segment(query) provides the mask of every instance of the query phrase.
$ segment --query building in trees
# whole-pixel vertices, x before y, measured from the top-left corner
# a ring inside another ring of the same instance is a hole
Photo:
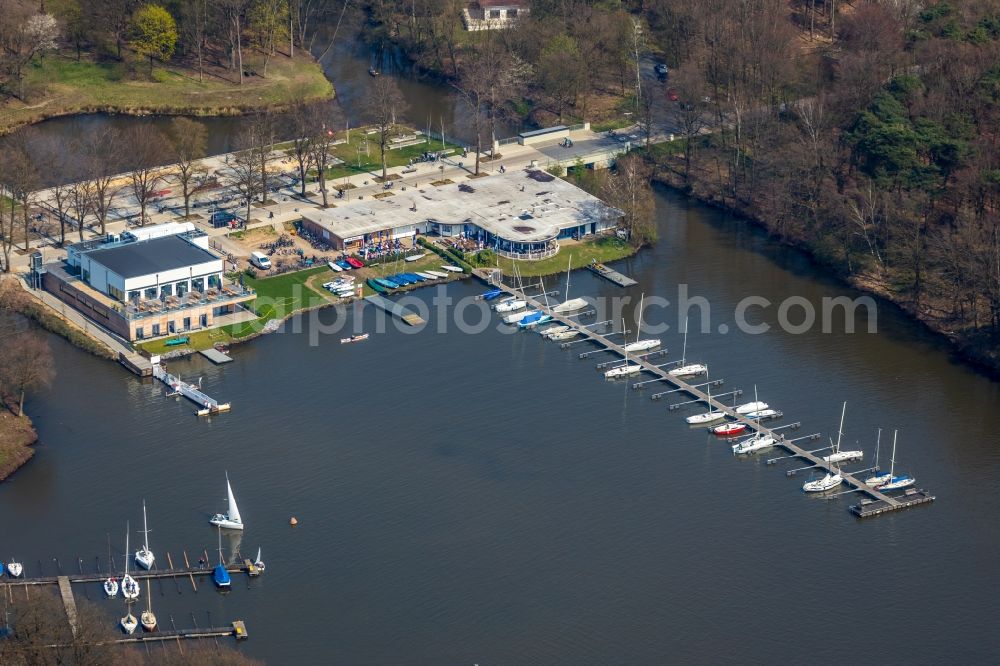
[[[466,31],[496,30],[509,27],[520,18],[530,13],[530,8],[521,0],[477,0],[465,6],[462,11],[462,18]]]

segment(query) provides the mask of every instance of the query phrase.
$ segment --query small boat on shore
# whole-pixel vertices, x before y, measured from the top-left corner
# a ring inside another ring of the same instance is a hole
[[[343,260],[338,260],[334,263],[338,266],[343,270],[349,270],[353,267],[350,264]]]
[[[415,274],[422,277],[426,280],[431,281],[439,279],[439,278],[426,272],[416,272]]]
[[[333,261],[328,261],[327,264],[332,271],[337,272],[342,272],[344,269],[339,266],[338,264]]]
[[[368,333],[361,334],[353,335],[347,338],[341,338],[340,341],[341,344],[351,343],[366,340],[370,337]]]
[[[388,294],[389,288],[381,284],[377,280],[373,278],[369,278],[366,282],[371,289],[378,293],[383,294]]]
[[[454,273],[463,273],[464,269],[460,267],[452,265],[441,265],[441,268],[446,271]]]
[[[427,253],[421,253],[419,254],[411,255],[404,258],[404,261],[409,262],[415,262],[427,256]]]
[[[439,279],[444,279],[449,277],[448,273],[439,271],[429,270],[425,270],[424,273],[435,277]]]
[[[401,286],[407,286],[415,282],[403,274],[395,274],[390,276],[389,275],[389,279],[394,282]]]
[[[388,279],[384,278],[375,278],[375,281],[379,284],[388,289],[396,289],[400,287],[400,284]]]
[[[354,257],[347,257],[345,260],[351,267],[356,269],[364,267],[364,263],[358,259]]]
[[[415,273],[406,272],[408,273],[402,274],[416,282],[422,282],[427,279]]]

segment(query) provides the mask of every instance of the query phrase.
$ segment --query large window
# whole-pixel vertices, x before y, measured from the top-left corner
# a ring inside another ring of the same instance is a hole
[[[173,293],[172,284],[164,284],[166,285],[161,285],[160,290],[160,297],[164,298],[172,295]]]
[[[122,302],[125,300],[123,291],[117,287],[113,285],[108,285],[108,294],[117,300]]]
[[[155,299],[157,295],[157,291],[155,287],[150,287],[145,290],[144,294],[145,300],[151,300]]]
[[[136,330],[136,338],[138,339],[142,339],[145,337],[144,332],[144,328],[142,327],[137,327]]]
[[[204,277],[198,277],[191,280],[192,290],[199,292],[203,292],[205,288],[204,285]]]
[[[187,293],[189,289],[187,281],[186,281],[176,283],[176,292],[177,296],[182,296]]]
[[[215,274],[208,276],[208,284],[209,288],[216,289],[221,288],[221,280],[218,274]]]
[[[128,293],[128,300],[132,302],[138,301],[140,297],[140,291],[136,290],[133,290]]]
[[[186,317],[184,318],[183,319],[183,326],[182,330],[186,331],[190,329],[191,327],[191,319],[190,317]]]
[[[152,334],[154,337],[160,335],[160,324],[156,323],[157,324],[152,324]]]

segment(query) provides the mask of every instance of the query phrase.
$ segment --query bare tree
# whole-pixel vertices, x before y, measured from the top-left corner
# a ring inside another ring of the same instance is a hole
[[[253,200],[258,194],[261,186],[261,179],[259,175],[260,162],[253,149],[245,149],[231,154],[228,159],[228,165],[232,171],[236,188],[245,199],[246,209],[245,221],[249,222],[250,211]]]
[[[366,112],[367,119],[373,126],[376,131],[376,140],[379,147],[382,172],[381,176],[384,180],[387,176],[386,161],[386,153],[394,126],[397,113],[403,113],[406,108],[406,103],[395,80],[391,77],[383,75],[374,78],[366,106]]]
[[[92,211],[97,215],[101,235],[106,234],[106,224],[111,205],[120,188],[115,181],[115,175],[123,154],[132,149],[122,143],[122,134],[117,128],[107,127],[88,134],[81,143],[91,184],[91,199]]]
[[[94,211],[95,191],[95,187],[93,181],[85,179],[74,182],[70,185],[68,193],[69,207],[72,211],[78,226],[78,236],[81,243],[84,239],[85,218]]]
[[[293,106],[290,112],[293,131],[292,147],[288,152],[296,162],[299,175],[300,194],[305,198],[308,172],[313,163],[311,144],[316,128],[321,121],[315,105],[305,103],[301,98]]]
[[[10,199],[10,219],[11,242],[13,242],[14,222],[20,211],[24,250],[29,251],[30,206],[33,200],[33,194],[38,185],[39,177],[24,133],[15,136],[14,140],[7,143],[5,159],[0,171],[4,189]]]
[[[139,226],[145,225],[148,221],[147,208],[163,176],[161,164],[165,154],[164,150],[165,138],[155,126],[143,123],[134,125],[126,132],[125,141],[129,149],[127,161],[129,168],[130,189],[140,208]]]
[[[205,171],[200,162],[201,158],[205,155],[207,143],[207,131],[203,123],[189,118],[179,117],[171,120],[170,137],[171,153],[174,161],[178,180],[181,185],[184,202],[185,217],[190,216],[190,199],[199,179],[204,175]]]
[[[51,196],[50,201],[58,218],[59,226],[59,246],[65,245],[66,239],[66,218],[68,214],[70,199],[70,187],[65,180],[73,177],[69,170],[65,156],[67,148],[59,138],[46,136],[38,145],[36,158],[40,171],[46,173],[50,179],[54,178],[55,182],[49,189]]]
[[[223,14],[230,44],[230,68],[238,68],[238,79],[241,86],[244,81],[244,74],[242,48],[242,34],[246,11],[249,4],[247,0],[218,0]]]
[[[309,142],[311,160],[317,171],[317,176],[324,209],[329,206],[327,189],[326,185],[327,173],[331,160],[331,150],[335,139],[334,130],[322,122],[317,130],[312,136]]]
[[[14,335],[6,340],[0,353],[0,381],[18,395],[18,415],[24,415],[24,402],[27,391],[45,387],[50,383],[55,373],[51,350],[46,339],[42,335],[32,331],[28,331]]]
[[[618,157],[615,166],[615,172],[604,181],[604,198],[613,206],[623,213],[619,226],[627,231],[629,242],[638,247],[654,242],[656,238],[656,230],[653,218],[654,206],[651,188],[649,187],[650,171],[643,159],[633,154]]]

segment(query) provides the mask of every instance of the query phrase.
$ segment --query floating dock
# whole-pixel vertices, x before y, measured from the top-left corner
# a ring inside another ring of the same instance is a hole
[[[210,349],[201,350],[200,354],[213,363],[217,365],[228,363],[234,360],[226,354],[214,348],[208,348]]]
[[[395,316],[409,325],[414,326],[421,326],[426,324],[425,320],[417,314],[410,311],[396,303],[380,295],[372,295],[364,298],[365,300],[378,308]]]
[[[714,411],[723,412],[732,420],[746,425],[748,435],[756,433],[772,437],[776,442],[775,446],[787,450],[789,456],[806,460],[815,471],[840,474],[845,484],[852,488],[849,492],[857,492],[866,497],[856,505],[850,507],[850,511],[860,518],[878,515],[930,502],[936,498],[925,490],[911,489],[900,495],[891,496],[869,486],[849,472],[844,471],[811,452],[802,448],[775,429],[769,428],[762,423],[735,412],[734,408],[723,404],[714,397],[709,396],[699,388],[669,374],[668,370],[654,365],[646,358],[626,353],[620,344],[610,340],[607,336],[577,322],[573,315],[561,315],[552,311],[547,305],[498,280],[495,275],[484,271],[475,274],[489,284],[527,301],[529,307],[551,315],[554,321],[575,328],[586,339],[640,366],[643,372],[654,375],[657,380],[665,382],[694,398],[694,402],[704,403]],[[835,495],[826,495],[832,499]]]
[[[592,272],[622,287],[629,287],[638,284],[635,280],[603,264],[597,263],[591,263],[587,268]]]
[[[229,411],[231,407],[230,403],[220,403],[206,394],[196,387],[167,372],[159,362],[159,357],[153,357],[152,369],[154,378],[158,379],[171,388],[174,394],[182,395],[201,407],[195,412],[199,417]]]

